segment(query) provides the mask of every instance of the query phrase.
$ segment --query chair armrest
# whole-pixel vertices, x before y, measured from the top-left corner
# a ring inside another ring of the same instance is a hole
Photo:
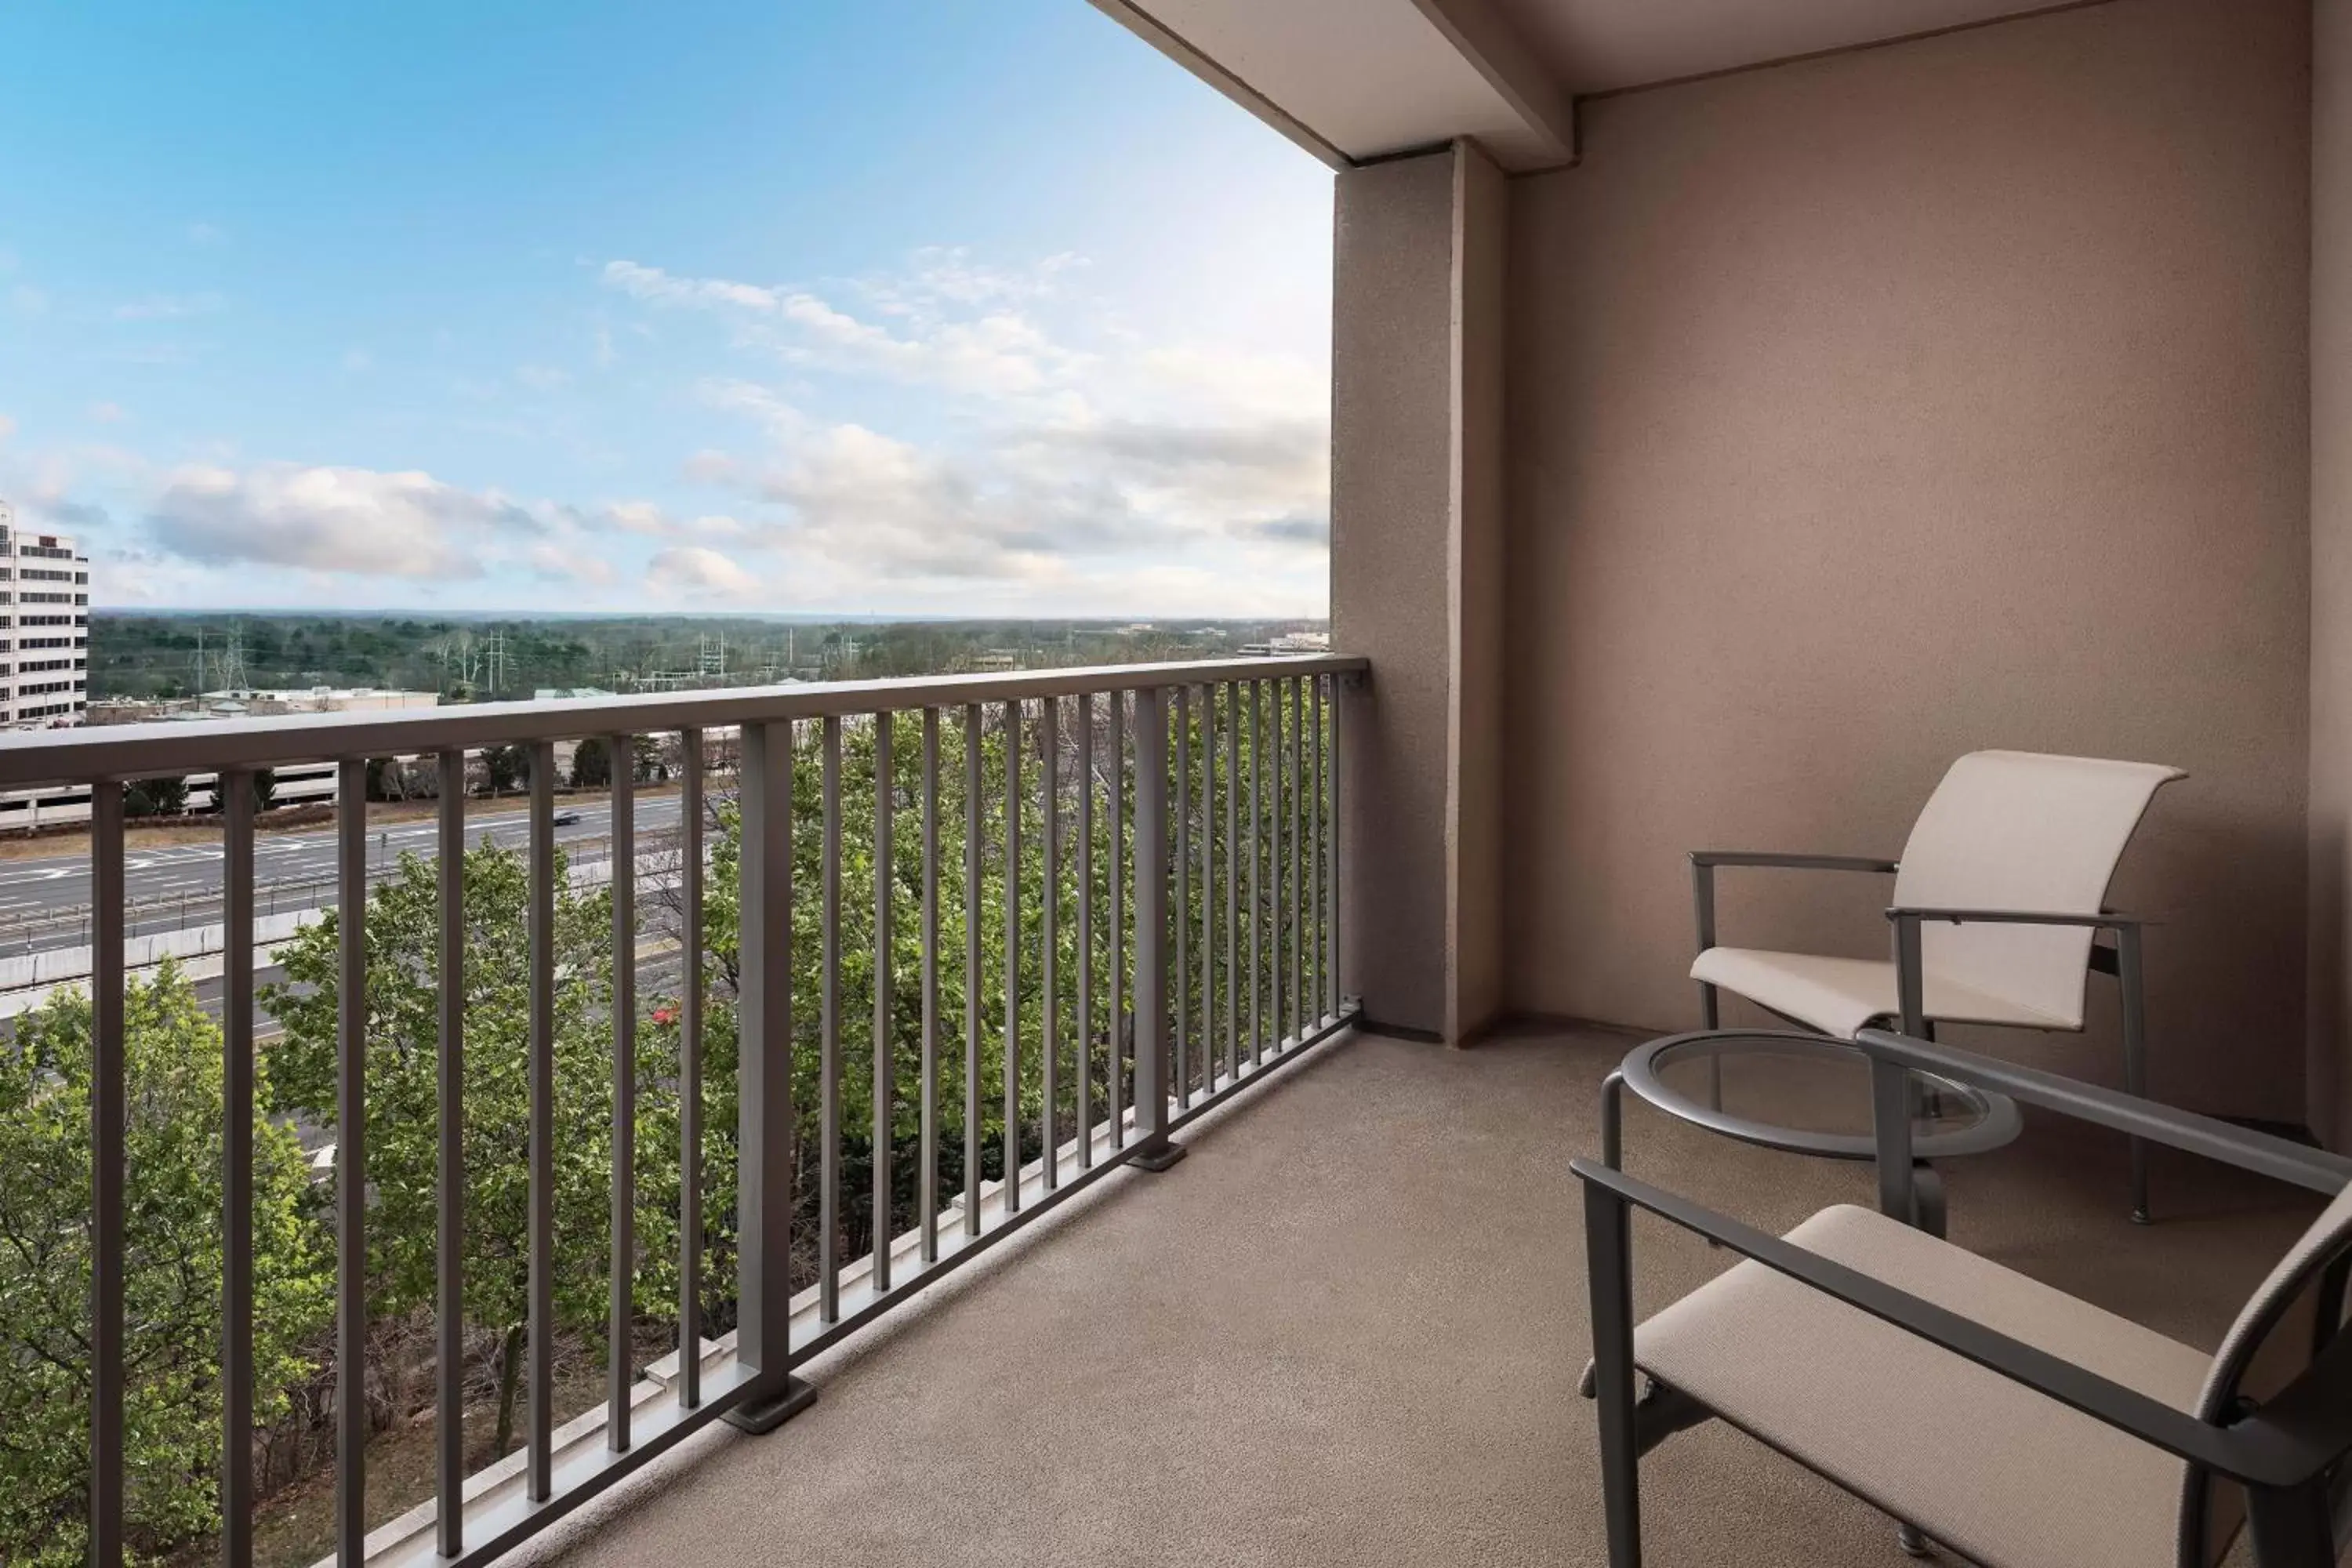
[[[1691,851],[1688,858],[1695,867],[1713,868],[1720,866],[1823,870],[1893,874],[1899,870],[1899,862],[1878,858],[1835,855],[1705,849]]]
[[[2155,922],[2141,918],[2113,911],[2087,914],[2059,912],[1898,907],[1885,911],[1889,921],[1943,921],[1952,923],[1996,923],[2089,928],[2095,930],[2143,930]]]
[[[2006,924],[2082,928],[2115,933],[2113,947],[2094,943],[2090,967],[2116,976],[2124,990],[2126,1037],[2137,1027],[2136,1011],[2141,1005],[2140,968],[2143,933],[2150,921],[2107,910],[2095,914],[2005,910],[1942,909],[1895,906],[1885,912],[1893,928],[1898,996],[1897,1020],[1906,1036],[1926,1034],[1925,982],[1921,938],[1922,927],[1928,922]]]
[[[1692,869],[1696,951],[1703,952],[1716,945],[1715,868],[1731,867],[1893,874],[1900,868],[1896,861],[1875,858],[1833,855],[1710,849],[1690,851],[1688,858]]]
[[[1804,1285],[2166,1452],[2250,1486],[2285,1489],[2300,1485],[2332,1464],[2352,1439],[2352,1423],[2270,1423],[2257,1415],[2225,1429],[1874,1278],[1594,1163],[1577,1158],[1570,1168],[1586,1184],[1586,1201],[1633,1205],[1694,1232]],[[1596,1302],[1596,1324],[1604,1313]]]
[[[2352,1183],[2352,1158],[2046,1071],[1880,1029],[1864,1029],[1853,1042],[1871,1058],[1990,1089],[2021,1102],[2212,1159],[2333,1196]]]

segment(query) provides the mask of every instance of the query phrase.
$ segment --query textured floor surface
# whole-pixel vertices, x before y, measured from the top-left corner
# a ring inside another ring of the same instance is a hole
[[[1369,1037],[1340,1040],[1184,1136],[1192,1155],[1165,1175],[1125,1172],[811,1372],[822,1401],[775,1435],[754,1438],[715,1428],[566,1526],[530,1554],[574,1568],[636,1563],[904,1565],[1301,1564],[1601,1564],[1593,1419],[1571,1386],[1587,1352],[1580,1204],[1568,1160],[1596,1150],[1596,1086],[1630,1042],[1597,1030],[1516,1035],[1465,1052]],[[2158,1152],[2156,1227],[2126,1224],[2122,1141],[2031,1111],[2025,1138],[2011,1149],[1947,1167],[1954,1240],[2191,1343],[2205,1347],[2316,1205],[2298,1194]],[[1903,1564],[1887,1521],[1738,1435],[1716,1426],[1675,1436],[1643,1465],[1651,1566]],[[1626,1119],[1627,1169],[1777,1232],[1831,1201],[1872,1202],[1870,1169],[1754,1150],[1708,1136],[1634,1104]],[[1635,1237],[1639,1310],[1652,1310],[1727,1264],[1690,1237],[1644,1220]]]

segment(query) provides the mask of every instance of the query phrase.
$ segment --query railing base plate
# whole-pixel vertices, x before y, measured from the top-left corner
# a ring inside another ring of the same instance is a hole
[[[1188,1152],[1184,1145],[1170,1142],[1156,1148],[1141,1149],[1130,1155],[1128,1163],[1147,1172],[1159,1173],[1166,1171],[1183,1159]]]
[[[784,1388],[777,1394],[762,1402],[740,1405],[726,1413],[723,1418],[728,1424],[751,1435],[762,1435],[772,1431],[815,1403],[819,1393],[814,1385],[796,1377],[788,1377]]]

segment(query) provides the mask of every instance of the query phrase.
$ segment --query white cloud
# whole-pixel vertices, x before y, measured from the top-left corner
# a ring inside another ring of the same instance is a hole
[[[739,378],[718,377],[702,379],[696,387],[698,398],[708,406],[746,416],[763,425],[772,437],[781,442],[797,437],[808,427],[808,422],[799,410],[765,385]]]
[[[346,350],[341,358],[341,366],[348,374],[363,374],[373,369],[374,361],[371,353],[363,348],[354,347]]]
[[[543,542],[532,545],[526,553],[526,564],[536,574],[546,579],[597,586],[608,586],[616,580],[617,573],[610,560],[602,554],[585,552],[576,548]]]
[[[687,604],[711,600],[741,601],[761,592],[759,580],[729,555],[701,545],[676,545],[656,552],[647,563],[646,579],[656,593],[667,599]]]
[[[5,415],[0,415],[0,445],[5,445],[14,435],[17,428],[16,420]]]
[[[20,313],[33,315],[45,313],[49,300],[44,291],[29,284],[19,284],[11,289],[9,297],[12,307]]]
[[[602,510],[602,516],[613,527],[622,531],[653,537],[666,537],[676,531],[676,524],[656,502],[639,500],[612,503]]]
[[[214,565],[250,563],[355,575],[421,580],[447,580],[480,576],[499,536],[541,532],[544,525],[526,509],[494,493],[479,494],[443,483],[427,474],[276,463],[238,471],[211,465],[189,465],[170,473],[150,512],[149,528],[159,544],[175,555]]]
[[[721,485],[736,481],[740,476],[741,467],[730,453],[715,448],[704,448],[689,456],[681,466],[681,473],[688,481],[708,485]]]
[[[607,264],[604,282],[649,305],[709,312],[730,328],[730,346],[839,376],[939,389],[965,417],[918,444],[863,423],[821,423],[772,385],[739,375],[711,375],[697,384],[701,402],[755,422],[768,448],[754,459],[707,447],[682,465],[688,481],[740,490],[765,503],[749,536],[755,546],[790,556],[796,589],[806,567],[855,594],[863,584],[896,590],[916,578],[951,591],[982,582],[1040,584],[1074,572],[1179,561],[1189,569],[1315,578],[1328,544],[1328,376],[1319,363],[1211,342],[1152,341],[1064,306],[1081,258],[1061,256],[1024,270],[991,269],[961,249],[919,251],[900,275],[852,281],[838,300],[808,289],[685,277],[632,260]]]
[[[657,268],[649,268],[624,259],[609,261],[601,272],[604,282],[637,299],[656,303],[701,305],[722,304],[752,310],[774,311],[782,300],[776,290],[722,279],[697,279],[677,278]]]
[[[184,296],[158,293],[149,295],[117,305],[112,313],[117,321],[175,320],[216,312],[225,306],[221,296],[212,293]]]
[[[195,245],[207,246],[219,244],[226,239],[226,233],[220,226],[209,222],[199,221],[190,225],[186,231],[188,239]]]
[[[121,405],[108,400],[90,404],[87,411],[89,418],[102,423],[116,423],[124,419],[127,416]]]
[[[758,285],[729,279],[685,278],[629,260],[614,260],[602,270],[604,282],[632,297],[655,305],[719,310],[729,315],[749,341],[764,345],[787,362],[856,374],[877,375],[908,384],[935,384],[957,393],[999,396],[1039,393],[1069,379],[1088,357],[1055,342],[1036,323],[1016,310],[1002,307],[958,320],[905,309],[906,292],[875,284],[898,304],[892,313],[910,316],[897,330],[858,318],[810,290]],[[969,280],[961,286],[967,295],[982,289]],[[950,295],[924,295],[927,300],[950,300]]]
[[[530,389],[543,392],[554,391],[570,384],[572,378],[569,374],[559,368],[535,364],[525,364],[515,371],[515,379]]]

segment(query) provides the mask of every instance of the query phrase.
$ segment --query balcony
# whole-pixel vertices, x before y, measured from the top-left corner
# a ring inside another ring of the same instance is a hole
[[[1590,1344],[1573,1158],[1595,1152],[1600,1085],[1632,1040],[1694,1024],[1686,850],[1709,844],[1885,857],[1951,758],[1980,746],[2138,759],[2182,767],[2112,889],[2145,916],[2153,1098],[2345,1149],[2352,1123],[2352,7],[2329,0],[1931,1],[1628,7],[1595,0],[1098,1],[1336,171],[1331,656],[0,739],[0,785],[88,790],[95,819],[89,1092],[90,1367],[58,1403],[87,1415],[94,1556],[113,1568],[140,1526],[123,1419],[136,1346],[125,1060],[124,784],[214,774],[224,811],[225,1125],[237,1127],[268,1026],[307,1042],[333,1324],[312,1388],[337,1464],[300,1554],[252,1539],[255,1475],[232,1454],[221,1489],[226,1563],[484,1563],[526,1543],[572,1562],[1603,1562],[1592,1420],[1573,1389]],[[2313,1209],[2294,1193],[2159,1158],[2160,1224],[2127,1224],[2121,1142],[2033,1121],[2013,1148],[1948,1166],[1952,1235],[1975,1251],[2194,1345],[2208,1346]],[[1887,1563],[1890,1521],[1721,1428],[1687,1435],[1644,1475],[1654,1563]],[[484,940],[461,923],[464,809],[442,811],[431,868],[381,875],[365,841],[368,760],[411,755],[457,780],[494,753],[528,778],[526,845],[493,864],[524,937]],[[1630,1170],[1768,1229],[1873,1191],[1869,1170],[1751,1150],[1634,1108]],[[527,1363],[511,1451],[482,1456],[461,1269],[470,1191],[491,1153],[517,1172],[507,1224],[528,1298],[496,1324]],[[334,771],[336,925],[255,927],[253,782],[293,763]],[[653,741],[667,780],[622,771],[609,882],[557,876],[553,747]],[[1724,924],[1848,958],[1885,952],[1880,899],[1762,879],[1725,892]],[[257,1282],[238,1224],[254,1176],[229,1139],[223,1393],[232,1451],[249,1431]],[[370,1050],[404,1048],[409,1127],[451,1157],[405,1191],[333,1126],[370,1125]],[[404,1400],[371,1379],[380,1290],[363,1249],[394,1231],[410,1241]],[[2119,1014],[2101,990],[2082,1030],[2040,1043],[1953,1032],[2089,1081],[2118,1078]],[[679,1107],[656,1142],[624,1115],[555,1122],[558,1042],[569,1066],[618,1059],[611,1102]],[[1640,1306],[1660,1306],[1725,1266],[1689,1237],[1641,1229]],[[517,1063],[499,1151],[468,1147],[467,1043]],[[422,943],[389,965],[342,913],[404,900]],[[527,999],[488,1030],[438,978],[473,966]],[[309,929],[298,993],[265,1018],[250,976]],[[697,1051],[752,1043],[723,1107]],[[614,1258],[557,1278],[567,1226]],[[395,1030],[370,1000],[387,971],[411,982]],[[625,1201],[554,1204],[586,1168]],[[667,913],[647,979],[624,960]]]
[[[1598,1485],[1589,1415],[1574,1387],[1587,1332],[1576,1186],[1566,1156],[1597,1147],[1593,1087],[1630,1044],[1615,1031],[1517,1029],[1467,1053],[1349,1033],[1318,1049],[1268,1092],[1203,1119],[1186,1137],[1192,1154],[1174,1173],[1122,1174],[1051,1230],[1013,1245],[869,1348],[845,1349],[811,1366],[825,1397],[774,1444],[723,1437],[679,1455],[642,1497],[560,1531],[558,1562],[584,1568],[693,1557],[714,1567],[846,1557],[891,1568],[951,1562],[1100,1563],[1155,1542],[1204,1563],[1352,1564],[1601,1562]],[[2194,1343],[2208,1344],[2314,1207],[2266,1184],[2161,1167],[2179,1211],[2154,1230],[2129,1226],[2113,1199],[2123,1147],[2034,1132],[1997,1158],[1952,1165],[1954,1235],[1969,1246]],[[1685,1436],[1685,1459],[1657,1467],[1646,1512],[1656,1563],[1882,1565],[1899,1557],[1885,1518],[1736,1433]],[[1627,1124],[1630,1170],[1775,1227],[1832,1202],[1871,1202],[1870,1171],[1753,1152],[1638,1110]],[[1724,1256],[1661,1226],[1637,1236],[1644,1309],[1671,1300],[1724,1266]]]

